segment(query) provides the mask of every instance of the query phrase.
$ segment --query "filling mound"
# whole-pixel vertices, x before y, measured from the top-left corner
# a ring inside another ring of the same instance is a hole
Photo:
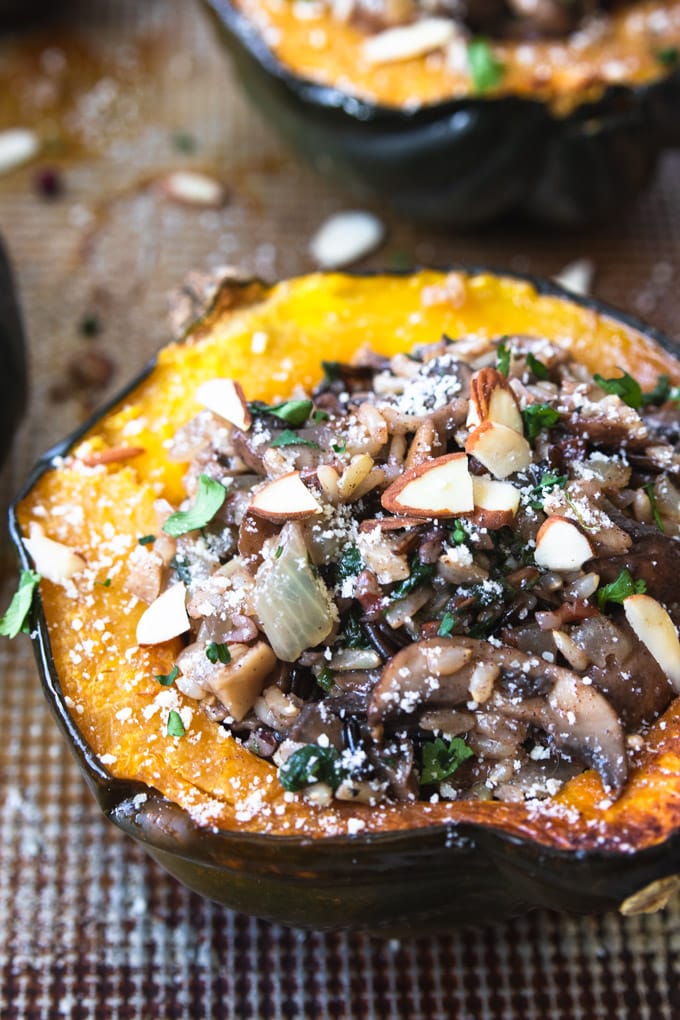
[[[176,433],[169,456],[187,465],[184,505],[158,504],[159,534],[142,537],[129,561],[128,590],[149,604],[136,629],[139,644],[155,644],[184,633],[185,645],[162,684],[175,685],[254,754],[275,762],[282,787],[324,804],[334,798],[372,803],[425,799],[494,799],[513,801],[553,796],[567,779],[587,768],[595,768],[612,797],[621,792],[647,729],[680,690],[680,601],[680,428],[679,395],[664,376],[648,394],[627,374],[594,377],[548,339],[509,335],[492,341],[475,337],[440,341],[388,359],[364,349],[353,364],[324,362],[324,380],[315,390],[274,405],[249,401],[235,380],[214,378],[197,391],[203,410]]]

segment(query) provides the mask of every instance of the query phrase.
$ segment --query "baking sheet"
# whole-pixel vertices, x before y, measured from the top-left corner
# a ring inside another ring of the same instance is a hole
[[[680,910],[674,902],[662,913],[646,917],[564,918],[543,911],[497,927],[417,940],[375,941],[366,936],[306,934],[255,921],[202,900],[170,879],[100,815],[44,705],[28,643],[0,643],[0,1016],[9,1020],[62,1017],[78,1020],[170,1020],[174,1018],[384,1018],[486,1020],[675,1020],[679,1019]],[[167,293],[191,270],[235,264],[269,279],[313,269],[307,246],[312,234],[328,214],[357,205],[291,156],[242,97],[201,10],[188,0],[101,0],[63,4],[64,18],[0,40],[0,127],[34,127],[44,142],[39,160],[0,179],[0,227],[13,256],[30,342],[32,389],[30,410],[0,481],[3,509],[39,453],[69,430],[142,366],[169,334],[166,319]],[[467,234],[439,233],[410,226],[369,203],[389,227],[386,242],[364,265],[381,267],[468,262],[550,275],[584,256],[594,264],[594,294],[640,315],[679,338],[680,153],[663,158],[654,188],[615,224],[565,236],[506,224]],[[220,210],[196,210],[167,201],[157,183],[171,169],[200,168],[223,181],[230,199]],[[2,535],[3,603],[14,585],[12,556]],[[57,197],[45,197],[46,172],[62,185]]]

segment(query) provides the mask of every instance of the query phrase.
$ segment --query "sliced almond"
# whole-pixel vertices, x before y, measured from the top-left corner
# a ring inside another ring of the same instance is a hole
[[[186,588],[183,582],[177,582],[160,595],[145,611],[138,622],[136,632],[136,637],[138,645],[154,645],[167,641],[184,633],[189,630],[190,623],[185,604],[186,594]]]
[[[390,512],[418,517],[450,517],[471,512],[474,507],[472,477],[469,472],[467,457],[462,453],[454,453],[430,460],[406,471],[383,493],[381,500],[383,507]]]
[[[26,128],[10,128],[0,132],[0,175],[9,172],[33,159],[38,154],[40,147],[40,140],[33,130]]]
[[[413,59],[444,47],[453,39],[456,32],[454,22],[447,18],[432,17],[413,22],[407,25],[390,28],[367,39],[363,47],[363,56],[367,63],[374,65],[388,64]]]
[[[95,450],[78,456],[78,460],[87,467],[94,467],[121,462],[135,458],[145,453],[145,448],[137,446],[119,446]]]
[[[196,392],[196,399],[208,410],[244,431],[248,430],[253,422],[242,387],[238,382],[227,378],[216,378],[203,383]]]
[[[36,572],[46,579],[55,583],[61,583],[70,579],[85,568],[86,564],[85,559],[68,546],[46,536],[43,527],[35,522],[31,522],[29,530],[29,537],[23,542],[34,562]]]
[[[549,570],[566,571],[577,570],[589,559],[593,557],[594,551],[588,539],[575,524],[559,516],[550,516],[541,526],[536,536],[535,563]]]
[[[324,222],[310,242],[309,250],[312,257],[321,269],[334,269],[343,267],[361,259],[380,245],[385,233],[385,227],[377,217],[370,213],[360,210],[352,210],[344,212],[337,213]]]
[[[468,427],[474,428],[486,420],[504,425],[523,435],[523,420],[517,400],[505,376],[493,367],[485,367],[474,374],[471,380],[471,392],[467,423]]]
[[[493,479],[485,476],[473,476],[473,492],[475,508],[471,519],[476,523],[491,530],[496,530],[504,526],[511,524],[518,510],[520,499],[520,492],[512,483]]]
[[[160,180],[160,188],[168,199],[184,205],[199,208],[220,208],[226,203],[227,194],[223,184],[215,178],[203,172],[191,170],[172,171]]]
[[[650,596],[642,594],[635,594],[624,599],[623,604],[626,617],[635,634],[646,647],[670,680],[676,693],[680,695],[680,642],[677,631],[669,614],[659,602]]]
[[[418,517],[411,517],[402,516],[398,517],[374,518],[363,520],[358,527],[360,532],[370,531],[377,528],[382,531],[388,531],[406,529],[422,526],[422,519]]]
[[[304,519],[321,513],[321,507],[310,491],[302,481],[299,471],[293,471],[266,483],[255,492],[248,510],[254,514],[275,522],[296,519]]]
[[[473,456],[495,477],[501,479],[527,468],[531,462],[532,456],[531,447],[523,435],[506,425],[486,420],[471,432],[465,444],[466,453]]]

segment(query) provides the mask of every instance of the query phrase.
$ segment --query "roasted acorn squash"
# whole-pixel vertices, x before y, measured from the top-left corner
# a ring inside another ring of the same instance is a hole
[[[609,34],[584,50],[578,37],[524,42],[503,41],[499,49],[506,72],[501,82],[476,93],[465,72],[437,53],[373,67],[359,56],[367,35],[361,26],[338,22],[324,6],[302,17],[300,4],[249,0],[205,0],[245,87],[285,138],[321,169],[355,191],[373,194],[406,216],[431,223],[465,227],[516,211],[544,223],[574,227],[621,214],[649,177],[661,148],[678,142],[680,7],[677,2],[620,4],[611,14]],[[556,63],[552,55],[557,43],[562,55]],[[653,31],[654,20],[655,12],[663,27]]]
[[[27,389],[27,371],[23,329],[8,260],[0,241],[0,353],[2,357],[2,371],[0,378],[0,465],[4,462],[18,424],[25,409]]]
[[[560,338],[590,369],[621,367],[650,389],[661,374],[680,384],[680,366],[668,341],[651,329],[592,301],[577,299],[552,285],[472,269],[456,276],[455,300],[450,301],[443,274],[425,270],[409,276],[312,275],[268,286],[258,282],[224,281],[209,309],[181,340],[164,348],[144,375],[85,428],[45,455],[16,502],[12,517],[13,536],[24,568],[32,566],[24,542],[33,520],[98,568],[61,585],[42,580],[34,614],[34,645],[48,700],[105,814],[186,885],[230,907],[287,924],[321,928],[351,927],[416,933],[462,924],[479,924],[538,906],[581,912],[659,908],[676,885],[680,844],[680,700],[676,699],[657,723],[621,797],[605,798],[598,774],[589,770],[567,782],[548,810],[535,811],[522,804],[483,801],[383,804],[378,811],[362,803],[319,807],[283,792],[271,764],[252,755],[202,712],[195,711],[184,739],[169,737],[160,721],[168,707],[157,677],[169,674],[181,644],[177,639],[143,649],[136,644],[135,628],[142,610],[121,584],[122,563],[141,537],[157,528],[154,500],[181,501],[183,466],[168,460],[167,439],[196,411],[196,387],[217,375],[239,378],[249,397],[267,401],[320,379],[319,359],[348,359],[367,341],[380,353],[395,353],[444,334],[536,334]],[[440,290],[441,300],[422,302],[423,289]],[[188,706],[173,689],[172,704]]]

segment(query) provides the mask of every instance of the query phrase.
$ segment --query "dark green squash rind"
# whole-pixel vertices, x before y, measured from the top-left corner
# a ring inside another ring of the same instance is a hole
[[[109,819],[140,843],[157,862],[189,888],[224,905],[278,923],[319,930],[360,929],[384,935],[423,935],[458,927],[491,923],[540,907],[574,913],[597,913],[617,909],[625,899],[654,882],[679,873],[680,829],[658,844],[639,850],[556,849],[509,833],[500,828],[467,823],[435,826],[417,830],[314,839],[199,828],[184,810],[144,783],[113,778],[91,750],[66,705],[51,651],[46,620],[37,596],[31,620],[34,650],[48,703],[92,791]],[[16,510],[40,477],[77,444],[96,422],[123,401],[155,367],[152,361],[138,377],[72,435],[50,450],[36,465],[10,511],[10,533],[23,568],[30,567]],[[605,315],[646,336],[676,355],[679,347],[655,329],[596,300],[574,296],[553,283],[503,271],[504,276],[532,283],[538,294],[554,295]],[[473,275],[490,270],[455,265],[456,269]]]
[[[597,102],[583,104],[566,117],[553,114],[544,102],[517,97],[473,97],[427,105],[415,110],[398,110],[357,99],[340,90],[298,77],[277,59],[253,25],[227,0],[204,0],[246,89],[284,138],[320,170],[332,176],[346,189],[380,198],[409,219],[463,228],[487,222],[502,215],[520,213],[540,222],[563,227],[580,227],[621,214],[646,184],[664,147],[680,143],[680,69],[670,69],[651,84],[635,86],[611,85]]]
[[[25,410],[27,398],[27,368],[24,332],[8,258],[0,241],[0,466],[4,463],[16,430]]]

